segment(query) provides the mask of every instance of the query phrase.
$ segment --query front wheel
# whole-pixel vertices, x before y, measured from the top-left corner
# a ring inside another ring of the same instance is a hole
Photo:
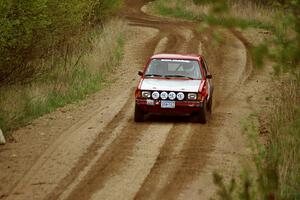
[[[144,112],[143,111],[139,106],[135,105],[134,117],[134,121],[137,122],[143,122],[144,120]]]
[[[212,113],[212,105],[213,99],[212,98],[214,97],[211,96],[208,101],[207,106],[207,111],[210,113]]]
[[[208,101],[204,100],[202,108],[201,108],[199,113],[198,114],[198,120],[201,124],[205,124],[207,121],[207,102]]]

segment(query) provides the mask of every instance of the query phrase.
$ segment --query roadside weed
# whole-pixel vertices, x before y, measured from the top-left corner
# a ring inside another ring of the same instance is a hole
[[[46,75],[41,76],[40,78],[27,84],[1,87],[0,92],[1,96],[0,103],[0,125],[4,132],[23,125],[42,115],[53,111],[57,108],[82,99],[86,97],[86,95],[94,93],[102,89],[108,82],[109,72],[119,64],[123,54],[124,38],[126,27],[125,22],[119,19],[114,19],[105,25],[103,29],[95,29],[88,37],[89,44],[83,44],[83,46],[89,46],[89,48],[83,47],[79,47],[79,54],[68,55],[67,59],[57,57],[56,66]]]

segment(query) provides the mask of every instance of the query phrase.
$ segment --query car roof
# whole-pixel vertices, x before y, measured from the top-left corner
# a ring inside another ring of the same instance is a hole
[[[156,54],[151,57],[151,59],[175,59],[192,60],[196,60],[200,61],[201,56],[200,55],[192,54]]]

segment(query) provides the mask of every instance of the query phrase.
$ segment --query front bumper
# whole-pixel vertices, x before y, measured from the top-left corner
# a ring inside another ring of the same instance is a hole
[[[136,105],[140,108],[146,113],[168,114],[180,115],[184,115],[196,113],[200,111],[200,110],[203,106],[203,102],[201,101],[175,101],[175,108],[161,108],[161,100],[154,100],[140,99],[136,99]]]

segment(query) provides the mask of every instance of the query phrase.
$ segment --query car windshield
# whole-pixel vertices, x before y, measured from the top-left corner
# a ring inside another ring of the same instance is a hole
[[[176,77],[191,79],[202,79],[202,75],[200,71],[199,63],[195,60],[190,60],[170,59],[152,59],[146,71],[145,76],[150,77],[165,77],[169,78]]]

